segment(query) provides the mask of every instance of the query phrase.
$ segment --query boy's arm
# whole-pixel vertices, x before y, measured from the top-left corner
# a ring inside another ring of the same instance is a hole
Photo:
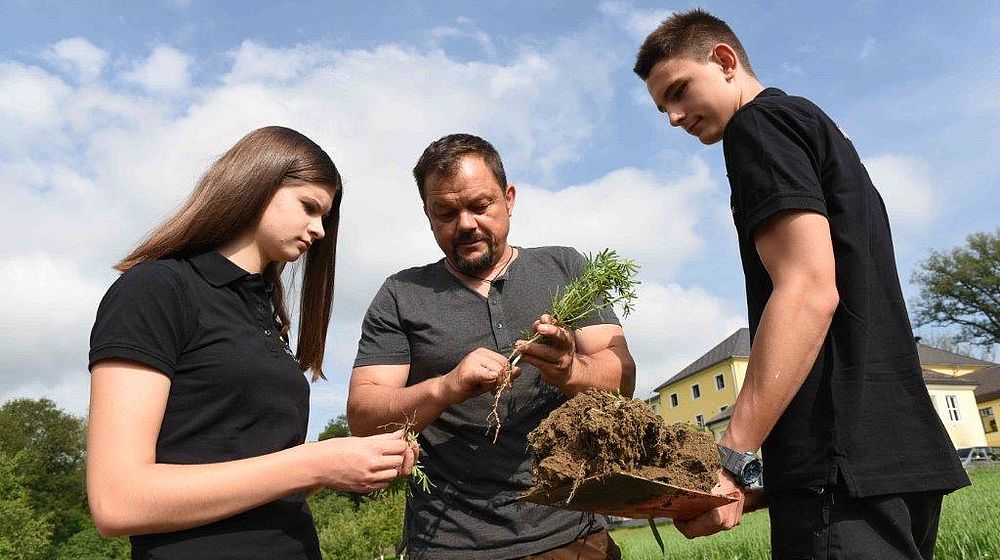
[[[744,384],[736,400],[729,426],[719,443],[737,451],[757,451],[810,372],[821,348],[839,301],[836,285],[836,274],[829,223],[823,215],[814,212],[794,210],[779,213],[761,223],[755,230],[755,245],[762,262],[772,280],[773,291],[766,305],[754,339]],[[708,535],[739,524],[743,506],[742,491],[725,471],[719,471],[720,484],[712,491],[718,494],[741,493],[739,502],[718,508],[690,521],[677,523],[678,529],[689,538]]]
[[[772,281],[773,290],[766,305],[753,342],[745,382],[735,403],[729,426],[721,441],[722,445],[741,451],[757,451],[810,372],[824,341],[839,300],[836,284],[836,272],[829,223],[825,217],[817,213],[804,211],[788,211],[772,217],[757,228],[754,239],[759,256]]]

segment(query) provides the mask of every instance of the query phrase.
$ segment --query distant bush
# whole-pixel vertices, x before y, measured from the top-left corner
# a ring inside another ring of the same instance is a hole
[[[0,450],[0,558],[7,560],[41,560],[49,558],[52,546],[51,542],[52,526],[46,517],[36,513],[32,507],[27,491],[24,486],[24,477],[19,472],[19,456],[12,456]]]
[[[55,560],[130,560],[130,544],[127,537],[109,539],[101,536],[92,522],[88,520],[87,526],[82,530],[71,536],[60,548]]]
[[[382,555],[392,557],[402,537],[402,522],[405,500],[402,492],[387,495],[378,499],[363,499],[356,507],[351,498],[341,493],[324,491],[311,498],[310,504],[317,526],[321,551],[326,559],[371,560]]]

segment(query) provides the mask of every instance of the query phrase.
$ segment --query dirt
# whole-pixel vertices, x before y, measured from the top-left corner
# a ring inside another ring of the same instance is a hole
[[[596,389],[591,389],[577,395],[554,411],[527,436],[533,459],[534,490],[547,490],[578,482],[583,479],[616,472],[623,472],[686,488],[708,492],[716,482],[716,472],[720,466],[717,448],[711,435],[688,424],[668,424],[643,401]]]

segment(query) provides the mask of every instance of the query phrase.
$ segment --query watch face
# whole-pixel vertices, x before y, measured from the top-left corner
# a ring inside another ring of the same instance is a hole
[[[760,460],[755,459],[745,465],[742,471],[742,476],[741,476],[743,484],[749,486],[758,480],[762,471],[762,466]]]

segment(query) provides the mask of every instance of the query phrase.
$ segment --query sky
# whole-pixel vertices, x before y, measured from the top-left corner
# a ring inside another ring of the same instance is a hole
[[[249,130],[274,123],[295,128],[326,148],[345,179],[333,317],[324,367],[329,379],[312,385],[310,439],[345,408],[349,375],[366,307],[387,274],[440,259],[410,173],[425,145],[447,133],[470,132],[494,142],[518,191],[510,241],[519,246],[569,245],[588,253],[610,247],[642,264],[637,311],[622,323],[638,366],[637,393],[641,398],[746,322],[745,296],[720,144],[705,147],[659,115],[631,68],[640,42],[665,16],[700,4],[613,1],[449,2],[203,2],[192,0],[69,3],[44,0],[0,0],[0,188],[0,276],[10,281],[0,348],[0,403],[16,397],[47,397],[72,414],[87,414],[89,335],[99,301],[117,275],[110,267],[180,205],[209,164]],[[858,2],[711,2],[700,5],[726,20],[738,34],[762,83],[811,99],[833,117],[852,140],[887,204],[904,294],[911,303],[919,293],[909,277],[929,251],[960,246],[969,233],[994,230],[1000,223],[1000,74],[992,63],[1000,57],[1000,3]],[[923,327],[917,334],[934,337],[940,330]]]

